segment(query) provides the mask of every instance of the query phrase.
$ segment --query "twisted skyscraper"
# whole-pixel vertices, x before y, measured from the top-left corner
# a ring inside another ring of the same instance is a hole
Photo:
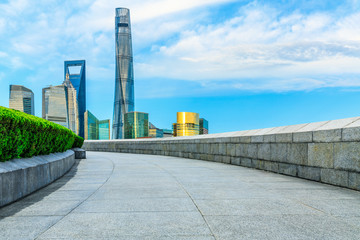
[[[116,58],[115,87],[114,107],[112,139],[120,139],[124,138],[124,115],[125,113],[134,111],[134,82],[133,65],[132,42],[131,34],[130,15],[129,9],[123,8],[116,8],[115,27],[115,36]]]

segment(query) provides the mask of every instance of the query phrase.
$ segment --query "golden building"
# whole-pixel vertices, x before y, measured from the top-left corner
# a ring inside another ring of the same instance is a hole
[[[177,112],[177,123],[173,123],[173,128],[174,136],[190,136],[199,135],[199,115],[198,113],[186,112]]]

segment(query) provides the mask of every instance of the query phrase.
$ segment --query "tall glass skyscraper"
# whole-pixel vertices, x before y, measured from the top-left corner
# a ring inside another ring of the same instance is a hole
[[[63,84],[58,86],[52,86],[42,89],[42,118],[53,122],[61,125],[67,128],[69,128],[67,104],[67,88]]]
[[[115,92],[114,103],[113,124],[112,139],[120,139],[124,138],[124,114],[130,112],[134,111],[134,83],[133,64],[132,41],[131,33],[130,14],[129,9],[123,8],[116,8],[115,27],[116,64],[115,77]]]
[[[84,114],[86,110],[86,64],[85,60],[73,60],[69,61],[64,61],[64,84],[69,90],[69,81],[71,84],[70,91],[71,93],[75,92],[72,89],[75,89],[76,100],[77,102],[77,110],[75,106],[75,101],[68,101],[68,104],[70,104],[69,111],[69,128],[77,134],[82,137],[84,137]],[[68,77],[68,83],[67,80],[67,75]],[[76,126],[77,126],[78,124],[78,130]]]
[[[34,115],[34,96],[33,92],[29,89],[23,86],[19,85],[10,85],[9,102],[9,108],[10,108],[24,112],[28,114]]]

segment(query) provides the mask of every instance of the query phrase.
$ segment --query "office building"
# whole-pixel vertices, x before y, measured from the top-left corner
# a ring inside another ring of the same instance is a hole
[[[209,131],[208,125],[208,121],[206,119],[202,118],[200,118],[199,121],[199,133],[200,135],[207,134],[208,134],[208,129]]]
[[[163,138],[169,137],[173,137],[173,130],[169,129],[162,129],[163,133]]]
[[[67,88],[63,84],[58,86],[52,86],[42,89],[42,118],[53,122],[61,125],[69,129],[68,119],[67,100]]]
[[[154,138],[162,138],[163,136],[163,130],[158,128],[150,122],[149,123],[149,137]]]
[[[63,84],[66,88],[67,105],[68,117],[68,121],[69,129],[73,131],[75,134],[79,135],[79,125],[80,127],[79,120],[79,112],[78,107],[77,92],[72,83],[69,79],[69,74],[66,74],[66,79]]]
[[[115,27],[115,46],[116,54],[115,85],[114,110],[113,115],[113,124],[112,139],[120,139],[124,138],[124,114],[134,111],[134,83],[133,64],[132,41],[131,32],[130,13],[129,9],[123,8],[116,8]]]
[[[148,113],[138,112],[128,112],[130,113],[125,113],[124,118],[124,133],[125,139],[133,139],[140,138],[149,137],[149,122]]]
[[[99,120],[99,140],[110,140],[110,119],[105,119],[107,120]]]
[[[199,135],[199,115],[198,113],[186,112],[177,112],[177,123],[173,123],[173,132],[174,136],[190,136]]]
[[[77,134],[82,137],[84,137],[84,114],[86,110],[86,64],[85,60],[71,60],[64,62],[64,84],[69,90],[68,90],[70,94],[68,102],[69,118],[69,128]]]
[[[85,118],[84,125],[84,132],[85,136],[84,139],[87,140],[109,140],[110,138],[110,119],[103,120],[99,120],[88,110],[87,110],[84,115],[84,120]]]
[[[9,98],[9,108],[10,108],[24,112],[28,114],[35,115],[34,106],[34,96],[33,92],[29,89],[23,86],[19,85],[10,85]]]

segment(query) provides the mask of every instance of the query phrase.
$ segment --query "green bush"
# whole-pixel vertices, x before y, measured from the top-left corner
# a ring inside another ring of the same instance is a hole
[[[55,152],[63,152],[73,147],[81,147],[84,140],[68,129],[62,126],[32,115],[27,114],[19,111],[3,107],[0,106],[0,161],[6,161],[15,158],[27,158],[32,156],[49,154]]]

